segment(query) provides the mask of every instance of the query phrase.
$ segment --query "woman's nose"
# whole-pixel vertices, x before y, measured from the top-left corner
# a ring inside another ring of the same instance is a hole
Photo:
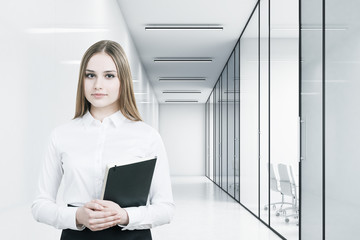
[[[97,78],[94,83],[94,89],[102,89],[102,81],[101,77],[99,78]]]

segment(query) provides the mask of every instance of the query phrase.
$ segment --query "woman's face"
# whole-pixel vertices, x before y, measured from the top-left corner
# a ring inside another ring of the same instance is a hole
[[[116,69],[115,64],[110,56],[103,52],[95,54],[91,57],[87,65],[85,72],[84,86],[85,94],[86,99],[91,103],[91,109],[95,110],[94,108],[112,111],[116,111],[119,110],[119,105],[118,101],[120,94],[120,83]]]

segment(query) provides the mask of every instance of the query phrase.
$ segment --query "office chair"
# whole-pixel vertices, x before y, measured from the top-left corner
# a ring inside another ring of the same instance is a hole
[[[280,180],[279,182],[282,195],[291,197],[292,200],[291,203],[283,203],[291,206],[283,209],[281,205],[281,207],[280,211],[285,218],[285,222],[289,223],[289,217],[291,217],[298,218],[299,214],[298,202],[296,185],[295,182],[293,174],[292,168],[290,165],[288,166],[284,164],[278,164],[278,169]],[[288,214],[287,211],[292,209],[292,213]]]
[[[265,211],[272,206],[273,210],[276,210],[276,205],[280,205],[281,206],[285,203],[284,200],[284,196],[281,192],[281,190],[279,186],[278,180],[276,177],[274,170],[273,164],[271,162],[270,165],[270,189],[275,192],[277,192],[281,194],[282,200],[281,202],[276,202],[268,204],[265,205],[264,208]],[[279,216],[281,211],[277,210],[279,211],[276,211],[276,216]],[[281,210],[281,207],[280,208]]]

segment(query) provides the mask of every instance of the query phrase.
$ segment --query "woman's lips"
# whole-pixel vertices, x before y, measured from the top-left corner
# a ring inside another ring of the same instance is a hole
[[[108,94],[92,94],[92,96],[94,96],[96,98],[101,98],[107,95]]]

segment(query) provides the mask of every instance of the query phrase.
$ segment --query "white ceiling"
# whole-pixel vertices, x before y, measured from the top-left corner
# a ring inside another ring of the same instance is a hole
[[[156,95],[159,103],[163,103],[167,100],[196,100],[200,103],[205,103],[230,54],[234,47],[257,1],[253,0],[130,0],[118,0],[119,5],[129,29]],[[179,30],[145,31],[145,26],[152,24],[218,24],[224,27],[223,31],[199,30]],[[214,61],[205,63],[161,63],[152,61],[159,57],[209,57]],[[206,81],[200,82],[159,82],[159,77],[206,77]],[[163,93],[164,90],[201,90],[201,93]]]

